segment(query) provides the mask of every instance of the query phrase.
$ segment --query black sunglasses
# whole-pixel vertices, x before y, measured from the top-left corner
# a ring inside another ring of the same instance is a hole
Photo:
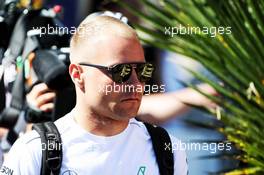
[[[137,74],[138,80],[143,83],[147,82],[148,81],[152,78],[154,70],[155,69],[153,64],[149,63],[127,63],[117,64],[109,67],[98,65],[80,62],[79,65],[94,67],[100,69],[106,70],[111,76],[112,80],[117,83],[121,83],[125,82],[129,79],[132,74],[133,69],[134,67]]]

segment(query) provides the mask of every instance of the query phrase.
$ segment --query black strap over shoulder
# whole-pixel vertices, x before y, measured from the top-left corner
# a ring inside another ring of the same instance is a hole
[[[33,129],[34,129],[39,133],[41,138],[42,152],[42,159],[41,170],[40,175],[59,175],[62,162],[62,143],[61,138],[56,126],[53,122],[46,122],[44,123],[38,123],[33,125]],[[152,141],[153,148],[156,156],[156,158],[159,168],[160,175],[174,175],[174,160],[172,150],[172,146],[171,141],[169,135],[165,129],[146,123],[144,123],[151,137]]]
[[[2,127],[11,128],[13,128],[15,125],[18,119],[18,117],[21,112],[23,108],[25,92],[24,85],[24,66],[23,66],[21,71],[19,72],[15,81],[14,84],[12,91],[12,98],[10,103],[10,107],[4,109],[0,115],[0,122]]]
[[[166,130],[160,127],[151,125],[152,124],[144,123],[151,137],[152,141],[153,148],[156,156],[156,158],[159,168],[160,175],[173,175],[174,173],[174,160],[172,150],[172,146],[170,137]]]
[[[61,139],[60,134],[56,126],[53,122],[46,122],[44,123],[38,123],[33,125],[33,129],[37,131],[39,134],[41,138],[42,154],[42,159],[41,170],[40,174],[43,175],[59,175],[61,167],[63,154],[62,153],[62,143]]]

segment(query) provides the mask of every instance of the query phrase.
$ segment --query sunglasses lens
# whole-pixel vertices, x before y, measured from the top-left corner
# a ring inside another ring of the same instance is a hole
[[[141,81],[139,82],[143,82],[143,83],[148,81],[152,78],[154,70],[154,65],[150,63],[143,63],[145,64],[140,64],[138,65],[136,70],[138,78]]]
[[[132,66],[128,64],[120,64],[115,66],[114,66],[112,70],[112,75],[113,81],[115,81],[117,83],[122,83],[128,80],[131,74],[132,70]]]

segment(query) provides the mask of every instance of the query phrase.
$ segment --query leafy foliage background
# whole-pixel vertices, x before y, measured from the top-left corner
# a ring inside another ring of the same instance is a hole
[[[144,7],[144,10],[133,7],[133,5],[118,0],[117,3],[128,10],[134,15],[139,17],[144,23],[133,24],[140,34],[141,40],[146,43],[151,45],[187,56],[200,62],[219,79],[222,83],[211,81],[210,79],[190,70],[195,77],[209,84],[215,88],[220,95],[216,97],[207,94],[203,94],[222,107],[215,111],[207,109],[202,109],[217,116],[217,118],[223,122],[225,126],[218,126],[217,129],[226,135],[229,140],[234,143],[241,152],[237,155],[229,155],[230,158],[234,158],[240,160],[245,163],[241,167],[226,174],[264,174],[264,141],[263,137],[264,119],[264,103],[263,99],[264,93],[264,2],[263,0],[161,0],[157,4],[147,0],[139,0],[139,4]],[[181,25],[187,27],[211,28],[230,27],[231,32],[223,34],[219,32],[214,36],[204,33],[200,33],[183,35],[172,33],[173,27],[178,27]],[[195,86],[190,86],[199,91]]]

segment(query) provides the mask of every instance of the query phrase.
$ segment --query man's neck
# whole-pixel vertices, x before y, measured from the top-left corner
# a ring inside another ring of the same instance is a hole
[[[99,115],[93,112],[86,112],[75,109],[74,112],[74,118],[75,122],[87,131],[95,135],[102,136],[113,136],[118,134],[125,130],[127,126],[129,121],[127,120],[115,120],[105,116]]]

